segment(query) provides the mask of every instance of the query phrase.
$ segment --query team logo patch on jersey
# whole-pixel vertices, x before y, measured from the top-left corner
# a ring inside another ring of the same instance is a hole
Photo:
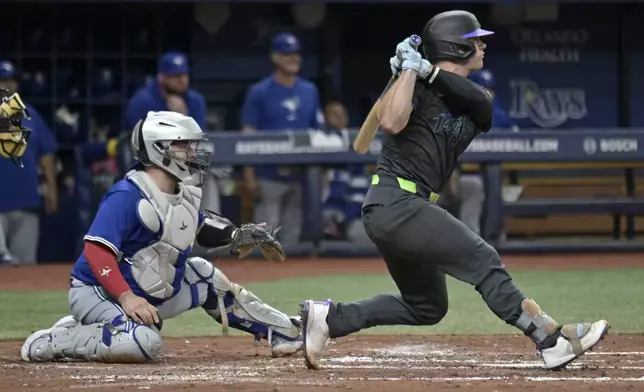
[[[436,133],[442,133],[448,135],[451,144],[454,145],[464,142],[469,142],[475,135],[475,127],[472,121],[468,117],[462,116],[455,117],[448,113],[441,113],[438,117],[434,118],[436,122],[434,129]]]
[[[300,100],[298,96],[293,96],[282,101],[281,106],[287,110],[287,117],[286,117],[288,121],[295,121],[297,118],[297,113],[300,107]]]

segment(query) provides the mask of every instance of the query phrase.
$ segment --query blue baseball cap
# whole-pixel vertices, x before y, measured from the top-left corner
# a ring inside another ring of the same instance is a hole
[[[1,60],[0,63],[0,79],[6,79],[13,78],[15,77],[17,73],[16,69],[14,65],[11,61],[5,60]]]
[[[272,51],[284,54],[297,53],[301,51],[301,48],[299,40],[296,36],[290,33],[280,33],[273,38],[271,47]]]
[[[158,62],[158,72],[164,74],[172,75],[185,74],[189,73],[188,59],[186,55],[180,52],[167,52],[161,56]]]

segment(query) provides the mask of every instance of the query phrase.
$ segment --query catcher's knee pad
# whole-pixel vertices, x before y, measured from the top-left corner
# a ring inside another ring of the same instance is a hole
[[[265,338],[270,341],[274,334],[288,340],[298,340],[300,333],[299,326],[295,324],[288,315],[266,304],[251,292],[242,286],[233,282],[220,270],[213,266],[212,289],[211,295],[203,306],[206,312],[222,324],[226,335],[228,326]]]
[[[215,269],[214,265],[209,261],[203,258],[199,257],[192,257],[187,259],[187,266],[191,269],[193,273],[196,277],[195,281],[189,283],[193,284],[204,282],[212,285],[212,281]]]
[[[534,300],[527,298],[521,302],[521,314],[516,323],[516,327],[523,331],[525,335],[530,337],[535,343],[540,343],[555,332],[559,327],[556,321],[545,313]]]
[[[109,323],[100,323],[88,325],[82,325],[59,331],[51,331],[51,348],[54,359],[75,359],[113,363],[140,363],[154,360],[162,353],[162,339],[157,330],[134,322],[125,316],[120,316]]]

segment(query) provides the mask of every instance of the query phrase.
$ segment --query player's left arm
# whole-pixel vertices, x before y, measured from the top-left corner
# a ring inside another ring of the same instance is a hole
[[[207,216],[200,212],[199,217],[198,228],[196,238],[197,243],[202,246],[208,248],[216,248],[230,244],[233,232],[237,228],[231,221],[224,217],[207,210],[208,216]]]
[[[490,129],[493,112],[492,97],[487,91],[468,79],[459,75],[436,68],[436,71],[430,73],[430,78],[425,80],[437,91],[442,94],[445,101],[452,110],[456,110],[470,117],[473,122],[481,129],[485,131]]]
[[[283,261],[286,256],[280,244],[274,237],[275,231],[269,231],[264,224],[247,223],[237,227],[227,218],[207,210],[208,217],[204,215],[200,212],[198,228],[196,240],[199,245],[210,248],[216,248],[230,245],[232,252],[242,258],[248,255],[254,248],[259,247],[265,258],[272,261]]]

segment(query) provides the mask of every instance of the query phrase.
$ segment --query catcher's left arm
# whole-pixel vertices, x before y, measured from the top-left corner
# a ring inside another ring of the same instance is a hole
[[[21,159],[25,152],[27,147],[27,143],[31,130],[21,125],[23,119],[29,119],[29,114],[25,105],[22,101],[18,93],[10,94],[8,90],[0,89],[0,156],[11,159],[18,167],[23,167]]]
[[[284,261],[286,257],[285,253],[280,244],[274,236],[278,230],[269,230],[265,224],[261,224],[247,223],[237,227],[229,220],[222,216],[209,211],[205,211],[208,215],[199,229],[196,239],[199,245],[210,248],[216,248],[224,246],[230,247],[231,252],[241,258],[245,257],[252,252],[254,248],[259,248],[263,256],[268,260],[278,262]]]

